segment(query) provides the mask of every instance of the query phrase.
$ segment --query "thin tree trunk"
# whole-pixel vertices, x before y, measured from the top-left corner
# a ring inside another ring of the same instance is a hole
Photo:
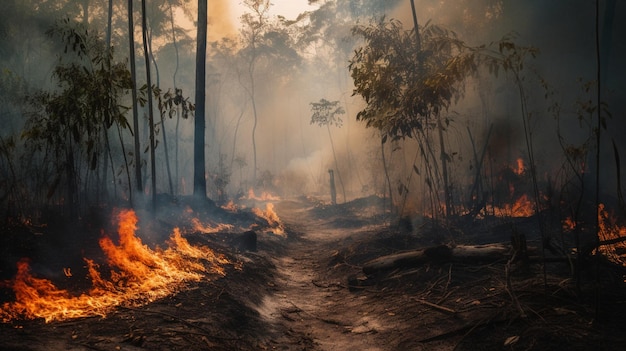
[[[391,182],[389,174],[388,167],[385,154],[385,149],[384,147],[385,143],[384,139],[381,138],[381,151],[383,166],[387,184],[388,185],[389,197],[390,213],[393,214],[394,212],[393,194]]]
[[[178,90],[177,83],[177,75],[179,68],[179,53],[178,44],[176,38],[176,34],[174,21],[173,8],[171,1],[168,1],[169,6],[173,45],[175,50],[175,70],[173,74],[173,84],[176,95]],[[176,182],[175,193],[178,194],[179,192],[179,180],[180,182],[179,173],[179,135],[180,115],[180,111],[177,111],[177,117],[175,131],[175,173],[175,184]]]
[[[205,159],[205,130],[206,126],[205,113],[205,105],[206,99],[205,95],[206,87],[206,50],[207,28],[207,0],[198,0],[198,17],[197,40],[196,65],[196,112],[194,130],[194,188],[193,192],[195,196],[206,198]]]
[[[343,198],[343,202],[346,203],[346,194],[344,185],[339,168],[337,159],[335,151],[334,144],[331,133],[329,124],[326,124],[327,130],[328,132],[332,150],[335,164],[335,166],[342,190]]]
[[[84,0],[82,1],[83,13],[83,24],[87,27],[89,23],[89,0]]]
[[[258,118],[255,97],[255,85],[253,73],[254,67],[254,58],[253,58],[250,65],[249,70],[250,79],[251,83],[250,93],[253,111],[254,122],[252,132],[253,156],[253,186],[256,185],[257,159],[257,155],[256,138],[255,139],[257,125],[258,123]]]
[[[163,141],[163,147],[166,164],[166,170],[168,178],[169,193],[173,196],[174,195],[172,177],[169,156],[169,150],[167,142],[167,133],[165,125],[165,117],[164,119],[165,110],[160,111],[161,128]],[[151,31],[148,37],[148,43],[149,55],[150,59],[153,63],[155,69],[156,79],[156,87],[160,89],[160,77],[159,72],[158,65],[154,56],[152,48],[152,36]],[[166,108],[160,104],[159,104],[163,109]],[[159,102],[161,98],[159,95]]]
[[[448,161],[448,156],[446,152],[443,133],[443,126],[441,121],[441,117],[438,117],[437,125],[440,144],[440,158],[442,166],[442,174],[444,186],[445,207],[445,214],[448,218],[452,213],[452,206],[450,189],[449,184],[449,178],[447,165]]]
[[[143,193],[143,189],[141,169],[141,155],[139,129],[139,121],[137,105],[136,69],[135,52],[134,27],[133,10],[133,0],[128,0],[128,12],[129,46],[129,57],[131,74],[132,86],[131,92],[132,96],[133,127],[134,131],[134,145],[135,167],[135,173],[136,189],[139,194]],[[132,195],[131,197],[131,207],[132,205]]]
[[[149,52],[148,48],[147,25],[146,0],[142,0],[142,35],[146,70],[147,86],[147,97],[150,140],[151,171],[152,199],[153,210],[156,210],[156,173],[155,150],[154,116],[153,114],[152,91],[151,73]]]
[[[103,121],[103,135],[105,139],[106,144],[106,152],[109,157],[105,156],[103,161],[102,184],[100,184],[98,175],[97,194],[97,203],[100,199],[101,188],[107,198],[108,198],[108,186],[107,182],[108,174],[107,169],[110,156],[111,158],[112,177],[115,178],[114,168],[113,164],[108,135],[108,127],[106,121]],[[108,5],[107,25],[106,38],[106,50],[110,50],[111,46],[112,24],[113,0],[109,0]],[[111,57],[109,53],[107,56],[107,69],[111,72]]]

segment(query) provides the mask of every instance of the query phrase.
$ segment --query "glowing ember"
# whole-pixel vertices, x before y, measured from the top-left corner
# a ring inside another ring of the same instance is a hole
[[[181,235],[179,230],[175,229],[168,242],[169,247],[165,250],[158,249],[154,250],[145,245],[135,235],[137,218],[132,209],[119,213],[119,245],[106,236],[100,240],[100,245],[107,257],[107,263],[111,268],[108,279],[104,279],[99,267],[94,261],[85,258],[92,286],[89,292],[74,297],[69,291],[57,288],[50,280],[34,277],[30,272],[28,261],[24,259],[19,262],[17,276],[9,283],[16,296],[15,302],[4,303],[0,312],[0,318],[4,323],[14,319],[32,319],[43,318],[46,322],[91,316],[105,316],[117,305],[140,305],[169,295],[179,290],[186,282],[202,280],[208,272],[225,274],[219,265],[229,263],[225,258],[217,256],[208,248],[191,246]],[[66,277],[71,275],[70,269],[65,269]]]
[[[271,203],[267,203],[265,211],[261,210],[257,208],[253,208],[252,211],[255,215],[261,218],[266,220],[271,230],[274,234],[282,235],[286,234],[284,226],[278,216],[274,210],[274,205]]]
[[[563,230],[567,232],[575,230],[577,225],[575,221],[570,217],[566,217],[561,223]]]
[[[280,197],[269,194],[271,193],[266,192],[262,192],[261,196],[259,197],[256,196],[254,191],[251,187],[248,192],[248,199],[250,200],[263,201],[279,201]]]

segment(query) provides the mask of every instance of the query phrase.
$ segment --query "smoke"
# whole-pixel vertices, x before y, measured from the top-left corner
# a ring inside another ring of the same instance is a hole
[[[237,32],[236,27],[232,20],[231,11],[232,1],[226,0],[219,0],[215,1],[208,1],[208,41],[214,41],[226,37],[233,37]]]
[[[300,37],[308,31],[319,30],[320,41],[297,47],[306,59],[296,64],[281,64],[264,59],[256,61],[254,107],[251,101],[249,75],[245,63],[235,62],[235,56],[207,63],[207,180],[212,198],[218,190],[216,184],[225,184],[229,197],[258,184],[251,179],[254,173],[263,177],[262,184],[289,197],[308,193],[329,197],[329,168],[334,170],[339,201],[344,187],[348,200],[364,195],[388,193],[379,135],[355,120],[364,103],[352,94],[353,87],[347,66],[357,40],[349,31],[355,23],[365,24],[372,15],[398,19],[407,31],[413,28],[410,1],[367,2],[341,0],[335,8],[332,2],[316,2],[302,8],[312,13],[308,23],[293,24],[287,31]],[[558,133],[569,144],[581,144],[589,135],[589,127],[578,123],[584,100],[596,104],[592,86],[596,76],[594,4],[584,0],[543,2],[538,0],[511,3],[500,0],[461,1],[415,0],[418,21],[421,26],[431,23],[448,27],[469,45],[488,44],[514,31],[517,44],[536,46],[541,53],[526,66],[525,96],[523,100],[511,76],[502,72],[497,78],[484,71],[467,81],[465,97],[447,111],[446,147],[452,160],[450,166],[458,193],[467,193],[484,149],[486,153],[484,166],[504,167],[527,155],[521,106],[526,103],[539,176],[545,179],[558,173],[564,162]],[[618,1],[611,25],[607,19],[602,27],[608,42],[602,49],[607,59],[603,92],[614,118],[607,119],[602,157],[608,165],[602,183],[609,189],[615,188],[616,169],[611,144],[614,139],[620,151],[625,149],[624,141],[617,133],[624,129],[624,70],[619,70],[626,48],[617,34],[624,32],[626,5]],[[155,39],[155,56],[163,90],[171,89],[175,69],[177,85],[185,96],[194,96],[195,5],[191,2],[189,8],[176,14],[176,24],[186,30],[188,37],[178,36],[178,58],[166,35]],[[158,140],[166,132],[176,193],[184,196],[192,192],[193,121],[168,117],[159,128]],[[394,194],[407,185],[411,196],[420,197],[429,191],[424,187],[427,177],[414,140],[385,144],[385,157]],[[240,9],[232,0],[209,1],[209,42],[230,38],[234,52],[240,49]],[[50,71],[56,61],[50,53],[41,51],[42,60],[31,53],[23,59],[13,54],[21,51],[0,49],[3,66],[33,82],[50,81]],[[311,103],[323,99],[340,102],[345,111],[342,127],[311,125]],[[127,199],[130,187],[124,176],[123,158],[113,158],[116,190],[121,198]],[[157,147],[157,186],[159,193],[168,191],[163,145],[161,141]],[[128,31],[122,26],[114,32],[117,58],[125,59],[128,46],[120,39]],[[43,39],[30,37],[24,32],[20,41],[39,47]],[[115,155],[124,155],[116,135],[112,147]],[[141,87],[144,67],[138,56],[139,83]],[[271,21],[278,21],[279,5],[271,10]],[[131,149],[129,134],[123,131],[126,151]],[[142,149],[147,145],[148,135],[141,129]],[[546,98],[542,80],[550,86],[550,95]],[[256,146],[257,170],[253,168],[253,151]],[[5,34],[1,43],[16,44]],[[2,23],[0,35],[12,28]],[[557,103],[559,114],[558,126],[554,108]],[[585,91],[585,82],[590,82],[591,91]],[[215,54],[215,48],[209,45],[209,55]],[[149,179],[144,165],[144,184]],[[416,159],[419,175],[412,167]],[[280,35],[271,38],[280,44]],[[254,110],[259,120],[255,127]]]

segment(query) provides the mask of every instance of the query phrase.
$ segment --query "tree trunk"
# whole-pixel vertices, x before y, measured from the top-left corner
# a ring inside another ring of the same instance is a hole
[[[146,68],[147,88],[148,119],[149,119],[150,146],[151,168],[151,178],[152,200],[153,210],[156,210],[156,173],[155,150],[155,144],[154,121],[152,97],[152,86],[151,77],[150,60],[148,47],[147,26],[146,0],[142,0],[142,33],[144,53],[145,63]]]
[[[255,97],[255,92],[254,69],[254,63],[255,59],[253,58],[250,65],[249,70],[250,79],[251,85],[250,92],[251,100],[253,111],[254,122],[252,132],[253,157],[253,178],[252,180],[253,184],[253,188],[256,184],[257,159],[256,136],[256,130],[258,122],[258,118]]]
[[[134,137],[135,174],[136,185],[136,189],[139,194],[143,193],[143,188],[141,170],[141,155],[139,131],[139,120],[137,106],[136,70],[135,53],[134,27],[133,10],[133,0],[128,0],[128,15],[129,37],[129,56],[132,85],[132,104]],[[132,205],[132,194],[131,196],[131,207]]]
[[[338,163],[335,151],[334,144],[331,133],[329,124],[326,124],[327,130],[328,132],[332,150],[335,164],[335,166],[342,190],[343,198],[343,202],[346,203],[346,194],[344,185],[338,165]]]
[[[438,117],[438,133],[440,144],[440,158],[442,166],[442,175],[444,188],[445,206],[445,216],[448,217],[452,214],[452,205],[450,189],[447,162],[448,164],[448,156],[446,152],[443,133],[443,126],[441,121],[441,117]]]
[[[390,213],[394,214],[394,211],[393,192],[389,173],[388,166],[385,154],[385,149],[384,147],[385,143],[385,139],[381,137],[381,151],[383,167],[387,184],[389,193],[389,197]]]
[[[175,50],[176,63],[175,64],[175,70],[173,74],[173,86],[176,94],[178,90],[177,83],[177,75],[179,68],[179,53],[178,44],[176,39],[176,35],[174,22],[173,7],[171,1],[168,1],[169,5],[172,36],[173,45]],[[179,194],[179,184],[180,180],[179,175],[179,135],[180,115],[180,111],[178,111],[177,116],[174,139],[175,141],[175,179],[176,185],[174,190],[176,195]]]
[[[206,198],[205,159],[205,133],[206,123],[205,118],[206,62],[207,18],[207,0],[198,0],[198,17],[197,40],[196,65],[196,103],[194,131],[194,196]]]
[[[372,274],[383,271],[387,271],[395,269],[416,267],[428,262],[461,262],[465,263],[474,262],[484,262],[495,261],[505,259],[511,254],[511,247],[498,243],[493,244],[479,245],[461,245],[453,247],[444,245],[383,256],[377,258],[369,261],[364,264],[362,269],[365,274]]]
[[[336,199],[336,190],[334,177],[334,173],[332,169],[331,169],[327,172],[329,172],[330,183],[331,203],[332,205],[336,205],[337,204]]]

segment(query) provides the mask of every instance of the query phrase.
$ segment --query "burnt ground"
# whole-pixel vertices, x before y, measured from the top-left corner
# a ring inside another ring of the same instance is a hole
[[[83,318],[61,322],[21,321],[0,324],[0,350],[13,350],[555,350],[617,350],[626,345],[626,299],[622,272],[604,264],[592,265],[580,274],[580,283],[576,284],[568,264],[561,262],[548,263],[545,276],[540,262],[510,263],[505,259],[471,263],[437,260],[366,275],[361,270],[366,262],[379,256],[443,244],[508,242],[512,228],[528,233],[528,246],[536,245],[533,219],[488,220],[468,221],[442,227],[428,221],[394,224],[385,223],[380,199],[371,197],[336,206],[328,206],[308,198],[278,202],[275,209],[289,230],[286,237],[259,230],[257,250],[253,252],[236,250],[228,234],[210,235],[192,232],[186,235],[193,244],[209,246],[231,258],[224,277],[208,276],[206,280],[191,284],[175,295],[141,307],[118,307],[106,317]]]

